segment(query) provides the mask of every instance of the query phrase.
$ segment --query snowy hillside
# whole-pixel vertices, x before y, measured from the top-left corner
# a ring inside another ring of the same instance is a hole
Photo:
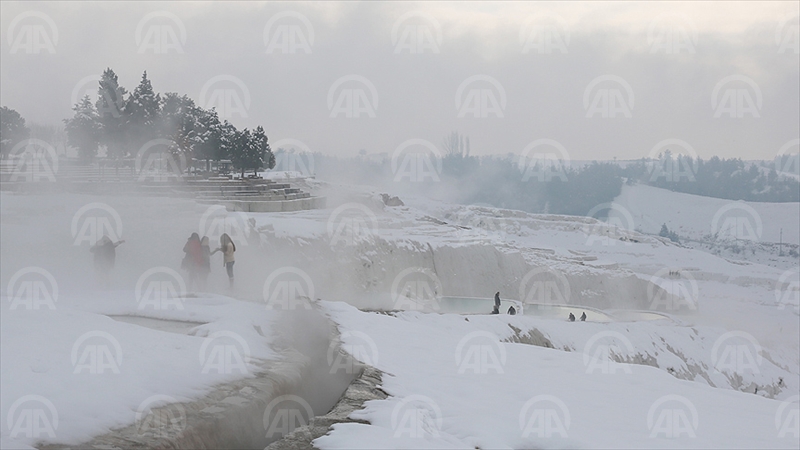
[[[79,442],[138,420],[134,410],[155,393],[180,401],[201,400],[213,388],[248,376],[239,370],[208,378],[203,374],[202,343],[215,332],[230,332],[246,341],[251,356],[269,367],[284,336],[276,327],[291,311],[308,308],[308,296],[338,325],[345,352],[385,373],[382,384],[390,398],[368,403],[352,416],[372,424],[336,424],[330,434],[314,442],[322,448],[543,447],[797,447],[800,382],[800,284],[794,271],[723,258],[589,218],[531,214],[485,207],[468,207],[411,197],[396,198],[371,189],[309,181],[303,188],[328,197],[328,209],[282,213],[229,213],[185,199],[65,194],[45,196],[2,193],[2,217],[3,367],[2,420],[3,446]],[[230,292],[219,260],[214,259],[206,294],[190,287],[177,289],[179,301],[183,309],[143,307],[140,282],[155,266],[180,278],[181,247],[192,230],[215,237],[219,225],[236,240],[236,288]],[[96,286],[87,242],[79,242],[81,224],[108,221],[125,243],[117,249],[117,265],[110,290]],[[73,373],[88,361],[70,359],[76,337],[90,330],[111,332],[125,354],[117,374]],[[60,419],[52,434],[31,435],[15,403],[30,393],[53,403]],[[523,303],[523,314],[490,316],[493,295],[499,290],[502,300]],[[325,374],[340,370],[330,355],[316,358]],[[51,274],[53,285],[44,284],[44,297],[25,287],[43,286],[38,274]],[[587,312],[587,322],[567,323],[566,311]],[[131,369],[140,375],[117,393],[117,379],[129,379]],[[169,320],[164,331],[152,330],[152,318]],[[266,419],[253,433],[262,437],[272,429]],[[86,223],[87,205],[97,209]],[[429,406],[406,408],[421,401]],[[45,272],[24,272],[34,266]]]
[[[733,259],[756,262],[786,269],[800,264],[798,249],[800,242],[800,203],[772,203],[740,202],[681,193],[643,185],[623,185],[621,194],[614,200],[615,207],[611,209],[610,220],[622,227],[650,234],[658,234],[664,224],[679,236],[681,243]],[[784,256],[779,256],[781,237],[784,244],[783,249]]]

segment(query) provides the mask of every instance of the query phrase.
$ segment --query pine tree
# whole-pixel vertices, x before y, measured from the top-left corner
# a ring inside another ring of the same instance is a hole
[[[154,92],[150,81],[147,77],[147,72],[145,71],[140,82],[128,99],[125,105],[124,113],[126,125],[126,140],[130,146],[129,150],[133,152],[138,152],[148,142],[157,137],[157,123],[161,107],[161,100],[159,95]]]
[[[73,118],[64,120],[68,143],[78,149],[79,159],[84,164],[88,163],[96,157],[101,135],[101,128],[97,112],[88,95],[85,95],[73,108],[74,114]]]
[[[112,69],[108,68],[103,73],[99,84],[96,108],[101,129],[100,138],[100,143],[106,147],[108,157],[115,158],[120,158],[125,156],[124,138],[126,134],[126,123],[123,113],[125,109],[125,100],[126,90],[119,85],[117,76]]]
[[[30,131],[25,124],[25,119],[16,111],[4,106],[0,108],[0,157],[5,157],[15,145],[29,137]]]

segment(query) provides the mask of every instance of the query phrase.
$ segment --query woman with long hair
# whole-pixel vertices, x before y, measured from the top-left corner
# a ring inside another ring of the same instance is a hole
[[[212,255],[217,252],[223,252],[223,265],[226,269],[229,278],[230,288],[233,288],[234,284],[233,266],[235,262],[234,252],[236,251],[236,247],[229,235],[227,233],[223,233],[220,237],[220,247],[216,249],[211,253]]]

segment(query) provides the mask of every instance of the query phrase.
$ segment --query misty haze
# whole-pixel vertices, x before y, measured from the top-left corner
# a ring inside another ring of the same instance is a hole
[[[0,13],[0,449],[270,449],[800,448],[800,8],[797,2],[40,2],[2,1]]]

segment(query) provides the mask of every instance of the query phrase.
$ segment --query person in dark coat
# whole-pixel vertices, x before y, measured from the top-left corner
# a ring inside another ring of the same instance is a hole
[[[574,322],[576,319],[573,313],[569,313],[569,315],[568,319],[570,322]]]
[[[512,306],[511,305],[507,311],[507,314],[512,315],[516,315],[516,309]]]
[[[203,258],[201,242],[198,233],[192,233],[185,245],[183,249],[185,255],[181,265],[182,269],[186,270],[189,275],[189,289],[193,289],[200,276],[203,266]]]
[[[585,322],[585,321],[587,317],[585,313],[584,311],[580,317],[580,321]]]
[[[491,314],[499,314],[499,310],[501,302],[500,301],[499,295],[499,291],[495,293],[494,301],[494,305]]]
[[[94,267],[100,281],[103,286],[107,286],[108,284],[111,270],[114,268],[116,255],[115,251],[116,247],[125,242],[123,239],[115,243],[105,234],[95,245],[90,248],[90,252],[94,254]]]

